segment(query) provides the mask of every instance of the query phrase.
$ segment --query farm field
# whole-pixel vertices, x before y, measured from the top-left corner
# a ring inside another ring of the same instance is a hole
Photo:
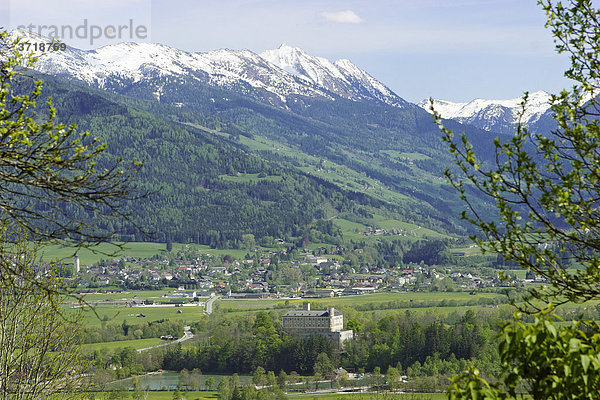
[[[432,158],[422,153],[401,152],[394,150],[380,150],[380,153],[386,154],[393,159],[402,161],[405,160],[412,160],[410,161],[419,160],[427,160]]]
[[[386,292],[380,293],[329,298],[310,299],[310,302],[316,305],[323,305],[323,307],[330,304],[337,307],[361,305],[367,303],[385,303],[391,301],[430,301],[453,300],[470,300],[482,298],[494,298],[502,295],[491,293],[478,293],[472,296],[467,292]],[[300,303],[307,300],[301,299],[292,301]]]
[[[454,312],[464,312],[468,307],[476,308],[484,306],[471,303],[471,306],[459,305],[453,302],[477,302],[484,299],[500,298],[504,295],[492,293],[479,293],[472,295],[466,292],[408,292],[394,293],[380,293],[330,298],[300,299],[254,300],[218,300],[215,304],[215,311],[237,314],[267,310],[279,310],[283,312],[289,309],[298,308],[306,301],[310,301],[312,309],[324,309],[330,307],[341,309],[348,307],[357,308],[359,313],[366,312],[381,314],[410,310],[418,314],[427,313],[443,315]],[[84,316],[84,325],[88,327],[100,326],[103,322],[114,323],[121,323],[125,320],[129,323],[149,322],[163,319],[180,320],[189,323],[208,317],[204,314],[204,307],[195,305],[182,307],[168,306],[157,307],[153,306],[131,307],[120,305],[98,303],[95,309],[95,313],[88,309]],[[93,295],[95,300],[100,300],[99,296],[110,296],[112,300],[123,299],[131,299],[134,295],[138,299],[160,297],[163,291],[132,291],[115,295]],[[410,307],[392,308],[388,302],[406,302],[415,305]],[[440,301],[448,301],[440,306]],[[436,303],[432,306],[427,306],[428,303]]]
[[[504,295],[493,293],[478,293],[472,296],[467,292],[387,292],[379,293],[329,298],[323,298],[276,300],[221,300],[217,303],[219,308],[224,311],[234,311],[239,310],[284,308],[287,300],[290,308],[299,307],[304,301],[309,301],[313,309],[323,309],[331,306],[339,308],[348,307],[362,306],[366,304],[372,304],[374,306],[392,301],[427,302],[433,302],[445,300],[452,301],[476,301],[482,298],[496,298]]]
[[[141,301],[149,299],[159,299],[166,295],[174,292],[174,289],[166,289],[164,290],[127,290],[120,293],[93,293],[85,294],[84,297],[85,301],[90,302],[128,300],[126,301],[136,300]]]
[[[85,313],[83,322],[86,327],[94,327],[99,326],[104,322],[114,323],[116,322],[121,323],[124,321],[133,324],[141,322],[147,322],[168,319],[174,321],[182,320],[185,321],[196,321],[201,318],[205,318],[204,309],[202,306],[193,306],[177,307],[173,306],[159,307],[135,307],[113,306],[101,306],[95,308],[96,313],[89,311]],[[140,317],[141,313],[146,317]]]
[[[219,175],[219,179],[220,178],[226,181],[238,183],[249,183],[265,181],[273,181],[278,182],[282,180],[282,176],[267,176],[261,177],[259,173],[255,173],[253,174],[249,173],[243,174],[241,173],[236,175]]]
[[[148,338],[150,339],[126,340],[122,341],[104,342],[100,343],[86,344],[82,346],[82,353],[88,353],[94,351],[106,351],[111,352],[117,349],[128,347],[131,347],[135,349],[140,349],[149,347],[164,343],[166,342],[158,338]]]
[[[451,248],[448,250],[452,253],[464,253],[464,256],[478,256],[482,255],[481,250],[478,246],[474,245],[469,245],[471,246],[467,246]],[[490,254],[492,253],[488,253],[488,255]]]
[[[390,219],[384,216],[376,214],[371,218],[360,223],[341,218],[334,218],[333,221],[342,231],[345,239],[357,239],[380,240],[378,239],[395,240],[399,239],[406,240],[414,240],[426,237],[437,238],[449,238],[450,236],[442,234],[432,230],[413,224],[394,219]],[[380,229],[400,229],[404,231],[405,236],[393,235],[377,235],[367,236],[361,235],[357,232],[364,232],[369,230],[369,228]]]
[[[161,252],[166,251],[166,245],[162,243],[132,242],[126,243],[104,243],[92,248],[83,248],[79,249],[60,245],[48,245],[41,248],[38,255],[42,260],[47,262],[52,260],[71,261],[76,251],[79,256],[81,265],[91,265],[103,259],[111,259],[118,256],[138,257],[150,257]],[[173,243],[174,251],[184,245]]]

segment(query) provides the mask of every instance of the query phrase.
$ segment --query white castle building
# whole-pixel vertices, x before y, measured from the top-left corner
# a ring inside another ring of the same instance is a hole
[[[316,334],[326,336],[337,342],[341,346],[344,341],[353,339],[353,330],[343,330],[344,323],[343,320],[343,314],[332,307],[326,310],[310,310],[310,303],[305,303],[302,310],[292,310],[283,315],[282,320],[282,327],[289,335],[304,337]]]

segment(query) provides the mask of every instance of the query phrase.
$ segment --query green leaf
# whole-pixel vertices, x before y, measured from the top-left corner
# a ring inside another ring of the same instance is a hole
[[[556,328],[552,322],[547,320],[543,322],[549,332],[550,332],[555,339],[557,336],[557,332]]]
[[[581,347],[581,342],[580,340],[575,338],[571,338],[569,341],[569,352],[571,353],[580,351]]]
[[[588,373],[587,372],[590,364],[590,357],[587,355],[581,355],[581,362],[584,372]],[[586,377],[586,381],[587,379],[587,375],[585,375]]]

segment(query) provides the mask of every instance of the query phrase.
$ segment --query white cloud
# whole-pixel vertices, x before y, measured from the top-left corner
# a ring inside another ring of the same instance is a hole
[[[323,12],[321,15],[330,21],[341,23],[360,23],[364,20],[359,16],[352,10],[345,10],[347,11],[331,12]]]

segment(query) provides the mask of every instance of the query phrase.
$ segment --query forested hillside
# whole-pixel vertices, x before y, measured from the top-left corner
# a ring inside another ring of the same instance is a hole
[[[218,89],[204,87],[204,92],[179,93],[177,98],[195,100],[186,106],[175,106],[135,97],[111,94],[60,79],[45,76],[44,96],[51,96],[58,111],[58,120],[77,124],[80,129],[87,130],[109,144],[105,161],[118,156],[128,160],[136,158],[145,164],[135,179],[136,188],[149,196],[126,206],[133,218],[97,222],[98,229],[115,233],[115,239],[193,242],[219,247],[238,247],[243,234],[253,234],[257,238],[301,238],[314,220],[326,219],[341,213],[359,216],[378,214],[429,227],[442,232],[464,232],[454,215],[458,202],[452,190],[443,181],[442,173],[448,161],[429,115],[416,107],[401,109],[343,100],[321,103],[315,100],[294,110],[282,110]],[[81,210],[71,210],[85,218],[94,218]],[[143,226],[149,235],[140,232],[134,225]]]
[[[55,105],[59,111],[58,119],[71,123],[76,122],[80,129],[87,130],[109,144],[104,162],[119,155],[126,159],[137,159],[144,162],[134,184],[141,193],[148,193],[147,197],[126,206],[132,214],[132,222],[144,227],[151,235],[146,237],[127,220],[97,221],[99,228],[117,233],[116,238],[126,240],[192,241],[220,247],[236,247],[243,233],[252,233],[259,237],[269,236],[274,237],[301,236],[304,230],[313,220],[325,218],[332,212],[355,212],[364,207],[394,212],[394,208],[368,196],[343,190],[330,183],[275,161],[261,158],[235,142],[193,127],[163,120],[147,112],[108,100],[102,96],[77,88],[62,86],[53,81],[45,84],[46,93],[51,93]]]

